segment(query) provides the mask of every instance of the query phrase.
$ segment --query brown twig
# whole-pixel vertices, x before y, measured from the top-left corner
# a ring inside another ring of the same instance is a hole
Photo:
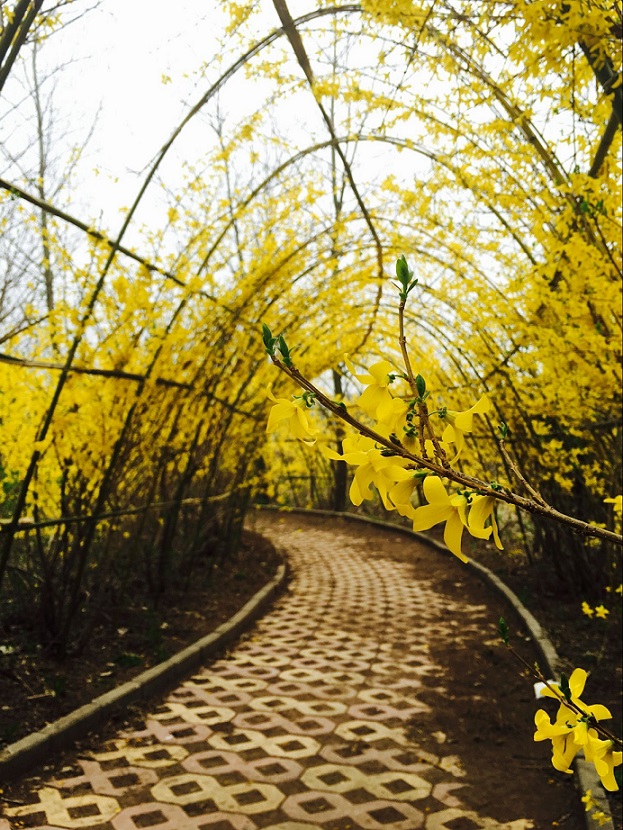
[[[549,507],[548,503],[543,498],[538,491],[529,484],[507,451],[504,439],[500,439],[499,444],[500,450],[510,470],[535,500],[545,507]]]

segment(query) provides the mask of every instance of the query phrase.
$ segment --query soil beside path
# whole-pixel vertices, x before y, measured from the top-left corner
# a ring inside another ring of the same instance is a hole
[[[419,830],[471,830],[476,828],[584,830],[583,815],[572,781],[551,768],[548,747],[531,741],[535,705],[531,681],[521,678],[511,657],[499,646],[494,626],[501,613],[514,625],[503,602],[458,562],[396,532],[336,519],[261,513],[250,524],[286,551],[292,567],[292,582],[275,606],[228,655],[211,663],[153,707],[143,723],[100,744],[86,742],[64,766],[10,788],[0,830],[26,827],[53,830],[78,827],[105,830],[316,830]],[[538,656],[527,641],[522,655],[531,662]]]

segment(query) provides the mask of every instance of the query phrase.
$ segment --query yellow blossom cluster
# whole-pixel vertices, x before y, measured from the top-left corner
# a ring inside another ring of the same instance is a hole
[[[494,511],[495,498],[464,489],[449,495],[439,475],[423,475],[416,471],[412,462],[389,452],[367,435],[347,435],[342,442],[342,452],[338,453],[324,442],[320,448],[326,458],[347,463],[355,468],[349,492],[351,502],[356,506],[374,498],[373,485],[386,510],[394,510],[411,520],[415,531],[425,530],[444,522],[444,539],[449,549],[463,561],[468,561],[461,548],[464,529],[475,538],[488,539],[492,536],[498,549],[502,548]],[[358,372],[346,355],[344,361],[365,389],[352,403],[373,420],[375,432],[384,437],[401,434],[400,445],[414,448],[418,447],[413,420],[413,404],[403,388],[402,394],[393,394],[391,388],[407,376],[385,359],[372,364],[367,372]],[[277,400],[269,389],[267,394],[274,404],[270,411],[266,431],[271,434],[284,425],[295,438],[311,444],[322,438],[319,429],[311,424],[307,411],[312,402],[304,396]],[[441,440],[437,445],[444,454],[456,460],[465,448],[465,436],[474,430],[474,415],[489,412],[490,401],[484,395],[476,404],[462,412],[441,408],[437,414],[445,425]],[[416,508],[411,502],[419,483],[427,503]],[[431,437],[424,439],[423,447],[433,458],[435,450]]]
[[[610,822],[611,818],[605,814],[603,810],[599,809],[599,805],[593,797],[592,790],[588,789],[585,793],[581,800],[585,807],[586,812],[593,810],[590,817],[601,826]]]
[[[611,713],[605,706],[598,704],[588,706],[581,701],[580,696],[583,692],[587,677],[586,671],[576,668],[568,679],[569,691],[567,699],[559,684],[550,684],[551,688],[544,688],[540,695],[558,700],[560,704],[555,720],[551,721],[549,715],[543,710],[539,709],[535,715],[536,731],[534,737],[536,741],[552,740],[552,765],[560,771],[570,773],[570,765],[578,752],[583,751],[586,760],[593,764],[602,784],[606,790],[615,791],[619,789],[614,776],[614,768],[623,762],[623,752],[613,750],[613,740],[601,739],[593,724],[612,718]],[[567,701],[573,706],[567,705]]]

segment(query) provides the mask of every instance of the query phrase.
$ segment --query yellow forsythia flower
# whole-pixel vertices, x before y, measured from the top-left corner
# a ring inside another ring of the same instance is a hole
[[[276,404],[271,408],[266,429],[267,433],[275,432],[284,421],[294,436],[299,439],[311,444],[315,443],[318,432],[310,425],[305,411],[306,405],[304,399],[291,400],[280,398],[275,398],[270,388],[267,388],[267,396]]]
[[[424,495],[429,503],[416,509],[413,521],[413,530],[418,531],[426,530],[441,522],[445,522],[444,541],[451,552],[464,562],[469,560],[462,552],[461,545],[463,531],[467,524],[467,497],[460,495],[449,496],[439,476],[427,476],[423,484]]]
[[[460,456],[465,444],[465,434],[470,433],[473,428],[473,416],[476,414],[483,414],[489,411],[491,407],[490,401],[486,395],[483,395],[477,403],[469,409],[465,411],[459,412],[451,410],[446,410],[439,416],[448,423],[442,435],[442,440],[447,443],[453,443],[456,447],[456,455],[454,461]]]
[[[498,528],[494,512],[495,500],[492,496],[476,495],[472,499],[468,520],[468,529],[471,535],[480,538],[487,539],[493,534],[495,544],[498,549],[503,550],[503,546],[500,539]],[[485,522],[490,518],[490,526],[485,528]]]
[[[395,457],[383,455],[371,439],[360,435],[346,437],[343,442],[344,454],[340,455],[326,446],[321,449],[325,455],[334,460],[342,460],[357,467],[348,493],[353,504],[360,505],[362,501],[372,499],[374,495],[369,486],[374,485],[378,491],[386,510],[393,510],[394,506],[388,497],[388,492],[397,481],[403,481],[411,479],[413,474],[402,467],[407,462]]]
[[[371,366],[366,374],[359,374],[347,356],[345,356],[345,362],[351,372],[366,388],[356,402],[362,410],[392,431],[396,428],[396,424],[403,418],[408,409],[407,403],[398,397],[393,397],[390,392],[391,376],[396,375],[396,370],[389,361],[385,360],[378,361]]]
[[[550,721],[549,715],[543,710],[538,710],[535,715],[536,731],[534,735],[534,741],[552,740],[552,764],[559,771],[571,773],[570,766],[576,754],[583,748],[586,760],[593,764],[604,788],[610,791],[615,791],[619,789],[614,776],[614,768],[623,762],[623,753],[612,751],[613,744],[612,740],[602,740],[595,729],[590,727],[586,715],[597,721],[611,719],[611,713],[605,706],[598,704],[588,706],[581,701],[580,696],[584,689],[587,673],[584,669],[575,668],[569,679],[569,686],[571,693],[571,702],[580,709],[583,714],[574,711],[561,702],[555,721]],[[541,691],[542,696],[561,700],[554,692],[547,688]],[[551,684],[559,688],[559,684]]]

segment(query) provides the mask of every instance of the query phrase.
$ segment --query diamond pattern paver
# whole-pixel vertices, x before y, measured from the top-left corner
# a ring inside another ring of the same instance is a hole
[[[119,734],[114,741],[79,758],[69,773],[35,786],[30,804],[7,807],[6,813],[21,826],[47,830],[90,828],[97,830],[318,830],[440,830],[461,826],[497,830],[527,830],[531,823],[520,819],[504,826],[461,805],[462,771],[458,757],[422,752],[405,733],[405,721],[429,708],[418,696],[425,678],[439,675],[427,652],[434,620],[442,609],[451,614],[447,599],[414,578],[408,563],[376,559],[346,533],[330,527],[298,530],[296,517],[264,516],[257,522],[288,554],[294,577],[288,591],[256,628],[225,657],[206,666],[170,694],[146,719],[143,729]],[[481,606],[467,607],[474,620],[484,613]]]

